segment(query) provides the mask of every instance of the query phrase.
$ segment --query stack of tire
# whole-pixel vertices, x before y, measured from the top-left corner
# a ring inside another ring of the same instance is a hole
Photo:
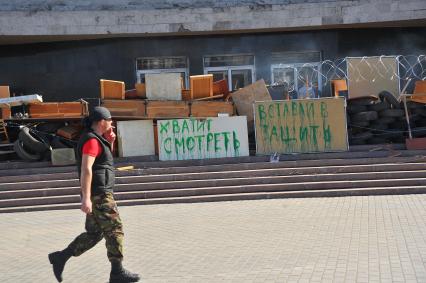
[[[347,100],[348,129],[349,141],[349,145],[379,144],[392,143],[404,143],[408,133],[407,134],[408,127],[403,104],[396,99],[391,93],[384,91],[378,94],[378,97],[374,96],[359,97]],[[426,117],[426,109],[423,104],[410,102],[406,105],[409,107],[410,126],[417,137],[426,135],[426,128],[418,128],[426,126],[424,117]]]
[[[66,148],[73,147],[73,144],[65,141],[56,135],[45,132],[42,132],[36,129],[24,126],[23,126],[19,132],[18,137],[13,144],[13,148],[19,158],[25,161],[31,161],[49,160],[50,156],[51,150],[55,148]]]

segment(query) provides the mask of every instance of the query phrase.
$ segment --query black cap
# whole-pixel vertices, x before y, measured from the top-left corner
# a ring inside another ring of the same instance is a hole
[[[96,122],[102,120],[102,119],[106,120],[110,120],[112,117],[110,112],[107,108],[99,106],[95,106],[97,107],[94,107],[90,114],[90,119],[92,122]]]

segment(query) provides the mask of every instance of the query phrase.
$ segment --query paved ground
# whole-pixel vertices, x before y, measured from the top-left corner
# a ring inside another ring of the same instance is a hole
[[[120,208],[126,231],[125,251],[126,255],[125,266],[141,274],[145,282],[348,282],[426,282],[426,195],[407,195],[401,196],[348,197],[340,198],[294,199],[188,204],[182,204],[124,207]],[[55,282],[47,256],[48,252],[65,247],[83,228],[83,216],[78,210],[5,214],[0,214],[2,230],[0,238],[0,282]],[[109,269],[105,248],[102,242],[81,257],[71,259],[64,272],[64,282],[92,283],[107,282]]]

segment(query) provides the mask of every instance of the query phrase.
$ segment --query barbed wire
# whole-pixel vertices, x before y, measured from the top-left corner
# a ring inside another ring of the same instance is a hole
[[[419,80],[426,80],[426,55],[401,55],[389,56],[381,55],[383,56],[366,57],[350,57],[333,60],[326,60],[315,63],[307,63],[296,66],[291,66],[291,64],[278,64],[274,66],[274,71],[282,75],[274,77],[274,83],[270,86],[284,86],[289,92],[293,91],[297,91],[296,86],[300,89],[302,87],[309,88],[321,86],[324,87],[329,84],[332,80],[343,79],[349,82],[359,82],[364,81],[373,83],[380,80],[396,80],[407,81],[410,79],[414,81]]]

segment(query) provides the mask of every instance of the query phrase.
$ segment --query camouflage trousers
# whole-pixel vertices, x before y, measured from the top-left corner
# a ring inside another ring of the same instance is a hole
[[[117,207],[117,206],[112,193],[105,193],[105,194],[93,196],[91,197],[92,205],[92,213],[86,215],[85,232],[81,234],[67,247],[73,252],[73,256],[78,256],[93,247],[104,237],[106,241],[107,255],[110,261],[121,261],[123,257],[123,240],[124,236],[122,224]]]

